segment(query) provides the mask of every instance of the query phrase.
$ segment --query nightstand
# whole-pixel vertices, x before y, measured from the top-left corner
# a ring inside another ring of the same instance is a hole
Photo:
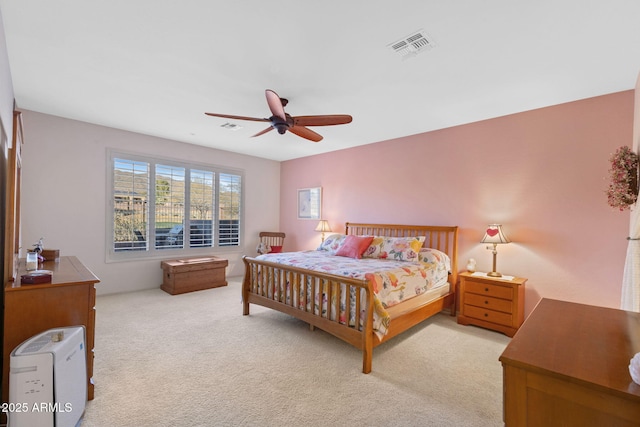
[[[515,277],[511,280],[471,274],[473,273],[464,272],[459,275],[460,279],[459,293],[460,297],[460,312],[457,319],[459,324],[468,325],[474,325],[501,332],[510,337],[514,335],[522,324],[524,319],[524,289],[527,278]]]

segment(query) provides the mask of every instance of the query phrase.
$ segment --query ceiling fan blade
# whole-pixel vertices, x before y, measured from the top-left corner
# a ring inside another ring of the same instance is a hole
[[[310,140],[314,142],[319,142],[324,138],[317,133],[303,126],[293,126],[289,128],[289,131],[300,137]]]
[[[217,117],[233,119],[241,120],[256,121],[265,122],[269,122],[270,120],[266,118],[258,118],[242,116],[232,115],[213,113],[205,112],[206,115]]]
[[[264,134],[274,129],[272,126],[269,126],[269,127],[261,131],[254,135],[252,135],[252,137],[256,137]]]
[[[282,102],[279,96],[273,91],[268,88],[265,92],[267,100],[268,105],[272,114],[280,118],[284,121],[286,121],[286,116]]]
[[[297,116],[293,117],[294,125],[297,126],[322,126],[333,125],[346,124],[352,122],[352,117],[349,115],[312,115],[310,116]]]

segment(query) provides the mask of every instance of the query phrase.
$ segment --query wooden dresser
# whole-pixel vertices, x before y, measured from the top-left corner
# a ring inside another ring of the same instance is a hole
[[[503,367],[504,409],[505,426],[561,426],[565,427],[640,426],[640,386],[632,381],[628,368],[630,360],[640,349],[640,314],[615,309],[592,306],[549,299],[542,299],[503,352],[500,358]]]
[[[52,328],[59,327],[85,325],[86,331],[88,399],[92,400],[94,396],[93,375],[93,359],[95,324],[95,285],[100,280],[74,256],[59,257],[59,261],[50,261],[40,264],[39,269],[53,271],[51,283],[37,284],[20,284],[20,276],[27,273],[24,258],[19,261],[17,281],[5,284],[4,340],[3,347],[3,402],[8,402],[8,378],[11,352],[22,342],[39,333]]]
[[[458,318],[458,323],[466,325],[475,325],[501,332],[511,337],[515,334],[523,322],[524,318],[524,289],[527,279],[516,277],[511,280],[476,275],[466,272],[459,274],[460,280],[459,292],[460,310]]]

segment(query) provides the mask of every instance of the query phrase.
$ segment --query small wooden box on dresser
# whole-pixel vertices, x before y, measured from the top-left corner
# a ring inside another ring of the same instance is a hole
[[[527,278],[514,277],[510,280],[480,275],[464,272],[459,275],[460,279],[459,293],[460,297],[460,312],[457,319],[459,324],[474,325],[501,332],[512,338],[524,321],[524,289]]]

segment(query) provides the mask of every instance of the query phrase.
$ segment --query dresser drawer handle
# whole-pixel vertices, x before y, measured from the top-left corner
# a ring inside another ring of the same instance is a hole
[[[489,292],[489,288],[485,288],[485,292]]]
[[[487,317],[490,315],[488,313],[484,313],[484,316]]]
[[[486,299],[484,303],[486,304],[490,304],[489,303]]]

